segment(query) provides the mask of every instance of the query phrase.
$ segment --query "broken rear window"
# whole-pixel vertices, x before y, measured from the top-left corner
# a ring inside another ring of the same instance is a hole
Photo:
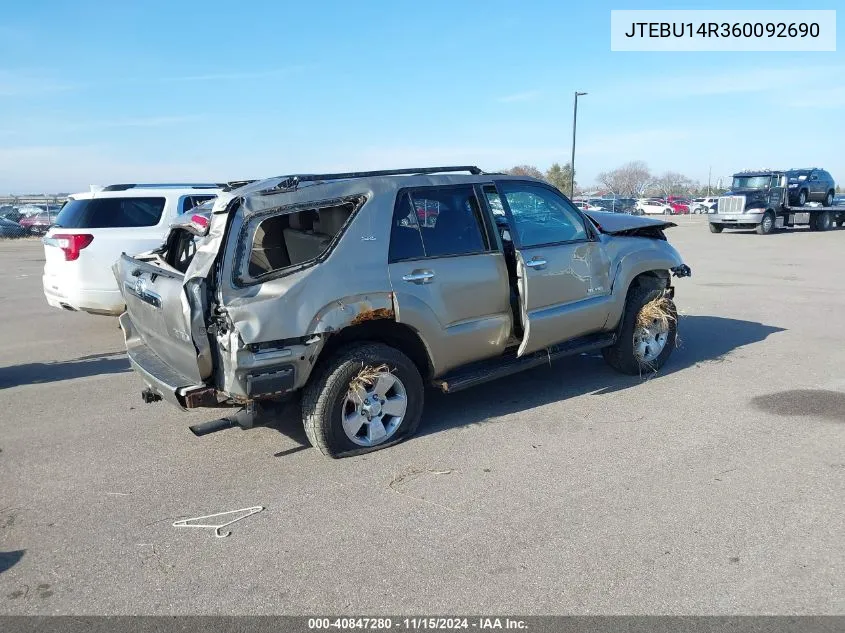
[[[321,206],[266,218],[257,225],[253,234],[247,270],[249,277],[255,279],[276,271],[314,261],[327,253],[335,238],[341,231],[348,219],[364,199],[333,205]]]

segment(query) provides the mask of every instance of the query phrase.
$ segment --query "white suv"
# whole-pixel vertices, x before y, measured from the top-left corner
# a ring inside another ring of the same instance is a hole
[[[702,213],[705,214],[714,212],[718,201],[718,197],[704,197],[700,198],[694,198],[690,207],[690,212],[694,214]]]
[[[636,215],[652,214],[673,215],[674,212],[671,206],[662,200],[654,199],[638,199],[635,208]]]
[[[45,259],[43,287],[48,304],[58,308],[107,315],[120,315],[126,306],[111,268],[122,253],[135,254],[156,248],[163,243],[175,218],[205,201],[215,198],[223,186],[219,184],[121,184],[107,186],[101,190],[70,195],[44,239]]]

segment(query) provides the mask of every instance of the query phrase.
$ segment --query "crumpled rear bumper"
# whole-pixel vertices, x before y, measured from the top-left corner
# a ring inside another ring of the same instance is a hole
[[[203,384],[198,385],[175,370],[165,362],[149,348],[135,330],[128,312],[124,312],[119,318],[120,325],[123,331],[129,360],[133,369],[143,380],[152,391],[163,399],[183,409],[199,406],[207,406],[209,401],[215,403],[214,390]],[[198,398],[198,394],[203,394],[204,398]],[[207,404],[198,404],[203,401]]]

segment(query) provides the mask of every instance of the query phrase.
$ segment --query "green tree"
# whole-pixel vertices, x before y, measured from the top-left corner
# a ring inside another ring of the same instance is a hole
[[[545,180],[554,186],[562,192],[568,194],[570,193],[570,181],[572,177],[572,171],[571,164],[567,163],[562,166],[558,163],[553,163],[549,169],[545,172]],[[577,188],[577,183],[574,184]]]

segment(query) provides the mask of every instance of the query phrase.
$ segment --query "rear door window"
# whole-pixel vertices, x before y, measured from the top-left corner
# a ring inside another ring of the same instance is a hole
[[[167,200],[162,197],[122,197],[120,198],[102,198],[71,200],[66,203],[56,218],[55,225],[64,228],[98,228],[143,227],[155,226],[159,223]]]
[[[389,261],[393,262],[412,259],[469,255],[487,252],[490,248],[490,243],[483,225],[480,208],[473,186],[451,186],[418,189],[400,194],[395,210],[391,234]]]

